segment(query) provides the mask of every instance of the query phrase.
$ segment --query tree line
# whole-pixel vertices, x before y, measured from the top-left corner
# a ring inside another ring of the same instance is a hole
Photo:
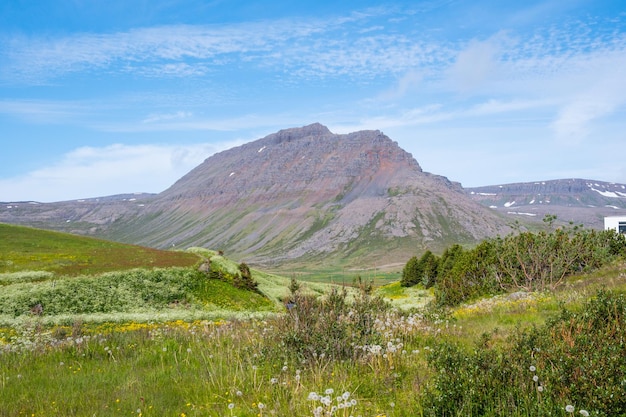
[[[407,287],[420,284],[427,288],[433,287],[437,304],[441,306],[453,306],[470,299],[484,295],[515,291],[537,291],[552,290],[559,286],[567,276],[596,269],[626,255],[626,235],[610,230],[597,231],[576,226],[567,228],[557,228],[551,231],[513,233],[509,235],[485,240],[471,249],[466,249],[457,244],[449,246],[440,257],[428,250],[419,258],[415,256],[409,259],[402,272],[401,285]],[[549,215],[543,220],[551,225],[557,216]]]

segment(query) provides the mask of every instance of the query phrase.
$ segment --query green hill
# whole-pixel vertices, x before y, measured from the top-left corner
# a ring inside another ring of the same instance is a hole
[[[36,316],[50,323],[73,322],[77,320],[103,322],[189,320],[263,314],[281,310],[285,298],[289,296],[290,279],[277,275],[251,269],[252,280],[258,284],[256,292],[238,287],[232,280],[239,272],[239,264],[214,251],[203,248],[191,248],[186,251],[168,251],[112,242],[105,240],[0,223],[0,321],[7,323],[26,320]],[[314,294],[324,294],[331,285],[322,283],[305,283],[302,290]],[[210,270],[219,273],[220,279],[213,279],[211,274],[199,267],[210,262]]]
[[[133,245],[118,243],[94,238],[0,223],[0,273],[8,273],[28,271],[46,271],[65,276],[89,275],[112,271],[124,270],[141,267],[190,267],[200,262],[197,255],[185,252],[160,250]]]

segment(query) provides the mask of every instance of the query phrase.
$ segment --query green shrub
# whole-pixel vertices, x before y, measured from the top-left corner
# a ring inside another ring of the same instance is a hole
[[[0,314],[16,316],[29,314],[34,307],[41,305],[41,314],[46,315],[127,312],[167,307],[171,303],[189,303],[194,289],[198,286],[204,275],[192,268],[165,268],[152,270],[140,269],[106,273],[99,276],[89,276],[61,279],[36,283],[21,283],[5,287],[0,296]]]
[[[578,312],[563,310],[560,315],[540,327],[517,331],[502,344],[495,344],[487,334],[471,351],[449,342],[441,342],[432,351],[428,358],[430,364],[435,370],[433,379],[424,395],[424,407],[428,415],[439,416],[476,415],[526,415],[530,416],[563,415],[564,406],[569,405],[586,410],[592,415],[609,416],[626,415],[626,299],[624,295],[601,291]]]
[[[233,280],[233,285],[238,288],[258,292],[258,284],[252,277],[251,272],[247,264],[242,262],[238,267],[239,273],[234,275]]]
[[[356,345],[361,345],[375,344],[381,342],[381,335],[376,332],[373,325],[376,316],[390,307],[380,297],[373,297],[364,291],[352,301],[348,300],[347,290],[334,287],[326,296],[322,298],[296,293],[292,295],[293,304],[286,315],[279,320],[280,343],[296,356],[302,359],[313,359],[321,357],[332,359],[348,359],[354,357]]]
[[[427,251],[420,260],[413,256],[404,267],[401,284],[405,286],[410,286],[422,282],[426,288],[434,283],[436,300],[439,306],[454,306],[473,298],[504,291],[537,291],[554,290],[569,276],[577,273],[586,272],[599,268],[626,254],[626,237],[613,231],[603,231],[587,230],[576,227],[571,229],[557,229],[551,232],[543,232],[537,233],[525,232],[483,241],[471,250],[465,250],[459,245],[454,245],[448,248],[439,259]],[[437,265],[436,275],[432,273],[433,265]]]

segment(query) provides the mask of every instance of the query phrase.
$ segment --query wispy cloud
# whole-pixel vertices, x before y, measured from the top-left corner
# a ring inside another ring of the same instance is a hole
[[[0,100],[0,114],[7,114],[29,122],[42,123],[64,123],[69,120],[73,120],[86,113],[84,106],[77,102],[67,101],[33,100],[28,100],[18,99],[16,100]]]
[[[130,145],[117,144],[104,147],[82,147],[68,153],[58,163],[15,177],[0,180],[0,201],[13,201],[32,200],[46,202],[66,200],[136,192],[161,192],[208,157],[219,151],[241,144],[242,140],[225,143],[208,143],[184,145]]]

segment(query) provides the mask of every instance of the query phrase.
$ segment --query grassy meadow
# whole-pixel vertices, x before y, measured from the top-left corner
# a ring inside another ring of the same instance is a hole
[[[436,309],[432,305],[433,292],[419,287],[404,288],[394,281],[369,289],[367,279],[350,289],[297,275],[298,280],[252,270],[259,291],[236,288],[231,281],[210,279],[197,268],[209,259],[212,268],[236,274],[238,264],[217,253],[197,247],[184,252],[159,251],[124,245],[107,253],[106,242],[74,237],[0,225],[0,416],[362,416],[601,416],[626,415],[626,265],[621,261],[593,273],[571,277],[556,291],[507,294],[479,299],[454,308]],[[285,309],[285,301],[295,301],[295,308]],[[111,266],[121,256],[118,270]]]

